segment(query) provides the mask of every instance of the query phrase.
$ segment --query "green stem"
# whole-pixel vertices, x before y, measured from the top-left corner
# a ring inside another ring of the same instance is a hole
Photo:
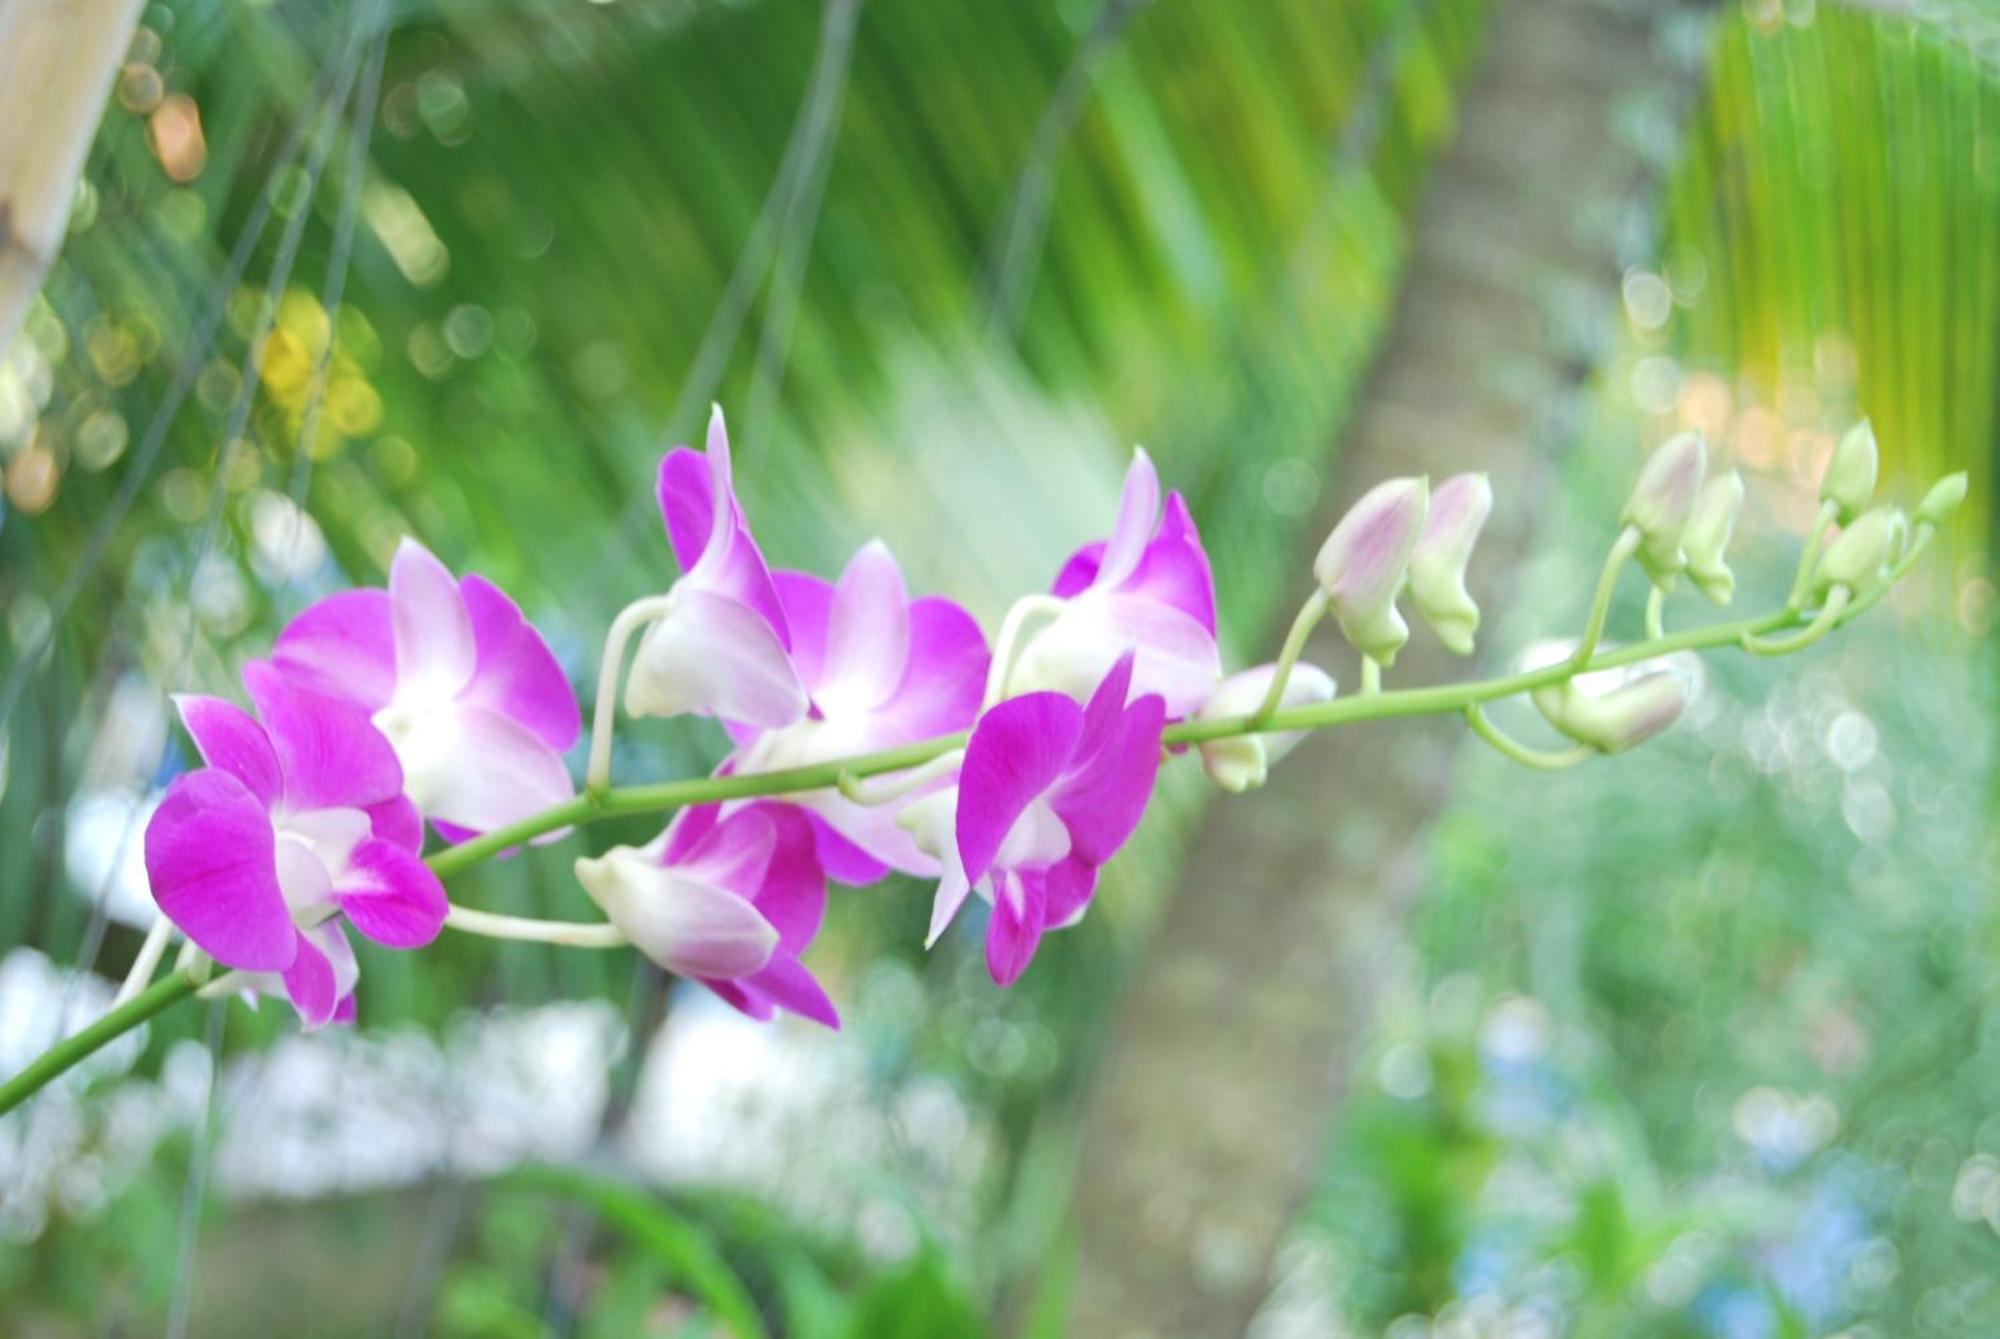
[[[1490,721],[1481,706],[1475,704],[1466,708],[1465,717],[1473,732],[1503,755],[1521,764],[1541,770],[1556,771],[1575,766],[1598,755],[1597,750],[1581,744],[1559,752],[1537,749],[1515,740]]]
[[[1266,693],[1252,717],[1261,720],[1279,708],[1291,673],[1296,665],[1311,634],[1329,611],[1330,601],[1324,589],[1316,589],[1302,605],[1289,630],[1274,668],[1274,673]]]
[[[1383,692],[1381,685],[1382,663],[1372,656],[1364,654],[1362,658],[1360,696],[1364,698],[1379,698]]]
[[[1766,639],[1747,634],[1740,643],[1745,650],[1758,656],[1773,657],[1791,654],[1804,649],[1823,637],[1837,626],[1852,597],[1852,591],[1843,584],[1832,588],[1821,610],[1804,629],[1786,637]]]
[[[1649,594],[1645,612],[1645,628],[1647,639],[1657,640],[1665,636],[1663,617],[1666,590],[1654,585]]]
[[[1837,519],[1839,512],[1837,504],[1826,500],[1821,505],[1807,535],[1786,604],[1787,609],[1797,610],[1803,607],[1809,591],[1811,579],[1824,539],[1826,529]]]
[[[1569,663],[1580,668],[1590,661],[1602,637],[1618,578],[1642,541],[1641,531],[1628,524],[1621,531],[1608,552],[1596,585],[1582,637]]]
[[[159,981],[74,1034],[64,1038],[0,1086],[0,1115],[12,1110],[51,1081],[121,1035],[142,1024],[195,991],[197,983],[188,973],[178,972]]]

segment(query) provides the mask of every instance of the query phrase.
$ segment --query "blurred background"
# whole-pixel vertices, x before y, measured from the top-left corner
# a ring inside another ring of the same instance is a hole
[[[1794,661],[1712,657],[1689,716],[1648,750],[1558,776],[1524,774],[1448,725],[1350,729],[1305,744],[1260,796],[1213,802],[1194,768],[1174,776],[1085,921],[1006,993],[987,981],[976,916],[926,955],[927,888],[837,890],[812,961],[844,1009],[844,1031],[750,1023],[636,958],[449,937],[421,955],[365,951],[359,1026],[302,1036],[287,1011],[184,1005],[0,1122],[0,1331],[12,1336],[1288,1336],[1862,1338],[2000,1334],[2000,923],[1996,923],[1990,490],[2000,414],[2000,19],[1985,1],[1049,0],[950,5],[921,0],[178,0],[143,4],[46,277],[0,363],[0,1073],[103,1009],[151,921],[137,839],[159,790],[190,760],[165,694],[217,691],[311,598],[380,578],[402,533],[515,592],[588,697],[601,629],[675,571],[651,499],[652,464],[719,400],[729,412],[746,506],[774,563],[832,571],[870,535],[987,624],[1105,525],[1133,442],[1188,494],[1213,556],[1230,663],[1269,658],[1323,529],[1355,493],[1390,473],[1487,469],[1501,501],[1481,570],[1489,673],[1576,628],[1622,492],[1647,446],[1686,426],[1750,478],[1738,605],[1779,602],[1832,440],[1864,412],[1884,445],[1884,487],[1909,501],[1950,468],[1973,479],[1961,530],[1864,626]],[[578,915],[568,846],[485,867],[454,886],[460,901],[524,914]],[[720,756],[714,731],[657,721],[621,731],[621,776],[686,776]],[[1414,648],[1398,681],[1474,673]],[[640,821],[580,833],[592,848],[651,835]]]

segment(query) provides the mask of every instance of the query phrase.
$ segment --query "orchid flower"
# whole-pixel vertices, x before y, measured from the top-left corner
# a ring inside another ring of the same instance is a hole
[[[957,603],[933,595],[911,599],[894,555],[878,540],[856,552],[836,584],[803,572],[779,571],[774,580],[792,636],[792,662],[812,701],[809,715],[783,728],[760,732],[732,726],[742,747],[730,763],[731,771],[760,771],[807,765],[867,753],[968,729],[977,715],[990,656],[977,622]],[[830,876],[849,885],[871,883],[889,870],[934,877],[939,868],[897,823],[897,807],[859,804],[827,789],[794,797],[810,811],[819,834],[821,858]]]
[[[273,653],[275,665],[308,688],[361,706],[393,747],[409,799],[451,840],[517,822],[569,798],[574,789],[562,755],[578,738],[581,718],[572,688],[538,632],[506,594],[477,574],[454,580],[447,568],[416,540],[405,538],[393,559],[388,588],[336,593],[307,608],[280,634]]]
[[[677,447],[662,460],[658,478],[658,499],[673,550],[685,574],[670,588],[641,639],[627,683],[626,708],[633,715],[708,714],[765,728],[780,728],[800,719],[808,709],[807,692],[790,658],[792,640],[787,618],[767,565],[748,528],[733,489],[730,447],[720,406],[712,414],[705,453]]]
[[[178,711],[208,766],[176,777],[145,831],[145,860],[153,895],[162,912],[216,962],[253,973],[276,973],[303,1020],[311,1027],[351,1015],[356,968],[337,916],[377,943],[399,948],[417,948],[436,937],[447,911],[444,889],[419,856],[422,823],[404,792],[404,778],[394,751],[360,707],[304,687],[261,661],[245,667],[244,680],[259,717],[218,698],[178,697]]]
[[[840,1025],[836,1009],[798,957],[818,930],[825,903],[825,878],[815,856],[813,830],[803,813],[792,807],[764,801],[726,816],[716,804],[686,809],[645,848],[617,847],[602,857],[576,861],[577,878],[609,918],[648,957],[666,970],[700,981],[734,1007],[757,1020],[768,1020],[780,1008],[836,1029]]]
[[[1000,986],[1015,982],[1030,961],[1044,931],[1073,925],[1086,911],[1102,866],[1130,838],[1151,796],[1159,764],[1166,705],[1156,692],[1127,701],[1135,680],[1135,654],[1120,656],[1082,708],[1065,694],[1043,691],[1008,699],[983,714],[968,743],[955,793],[932,797],[910,820],[947,858],[932,917],[932,943],[974,889],[995,903],[986,941],[989,973]],[[952,841],[942,842],[941,821],[948,807],[952,817]]]
[[[1214,592],[1209,560],[1181,494],[1170,491],[1161,509],[1159,476],[1145,451],[1137,448],[1123,484],[1117,517],[1110,538],[1086,546],[1068,559],[1051,591],[1062,604],[1055,617],[1022,648],[1016,665],[1003,667],[1006,691],[1053,690],[1084,701],[1126,650],[1136,650],[1135,691],[1161,695],[1169,718],[1182,718],[1198,708],[1220,677]]]

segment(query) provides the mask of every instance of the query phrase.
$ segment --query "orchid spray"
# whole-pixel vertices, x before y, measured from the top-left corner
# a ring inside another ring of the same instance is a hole
[[[1209,561],[1188,506],[1136,451],[1108,537],[1078,549],[1044,595],[1025,595],[1002,619],[992,648],[968,611],[940,595],[912,594],[886,545],[865,544],[835,580],[768,567],[735,492],[727,430],[718,408],[703,451],[676,448],[657,471],[661,515],[681,577],[623,610],[607,634],[582,791],[561,760],[581,731],[576,697],[537,630],[493,583],[452,573],[413,539],[397,552],[386,589],[339,593],[303,612],[243,675],[251,710],[208,696],[178,700],[204,766],[173,780],[145,835],[146,865],[160,915],[112,1009],[0,1085],[2,1113],[101,1046],[186,997],[265,993],[288,998],[308,1028],[355,1019],[363,968],[344,928],[384,948],[419,949],[444,930],[594,949],[633,948],[757,1019],[785,1011],[835,1028],[838,1009],[806,962],[832,883],[863,885],[894,871],[938,881],[929,940],[936,942],[975,894],[985,902],[986,963],[1001,986],[1025,972],[1041,939],[1086,915],[1103,868],[1139,826],[1161,769],[1192,757],[1225,792],[1251,791],[1309,732],[1365,720],[1451,713],[1509,758],[1538,769],[1569,767],[1632,748],[1674,724],[1691,690],[1667,656],[1732,646],[1763,656],[1797,653],[1862,614],[1908,573],[1966,494],[1963,474],[1938,481],[1912,515],[1876,501],[1876,440],[1864,422],[1841,441],[1783,608],[1668,634],[1663,602],[1680,577],[1717,604],[1735,594],[1726,556],[1746,489],[1734,472],[1710,477],[1704,442],[1688,433],[1660,445],[1639,472],[1571,652],[1554,663],[1482,680],[1390,689],[1382,679],[1411,634],[1404,601],[1452,653],[1471,654],[1481,614],[1464,581],[1494,497],[1483,474],[1378,483],[1333,529],[1313,564],[1315,583],[1273,662],[1223,674]],[[449,903],[443,883],[471,866],[612,815],[672,815],[654,841],[576,860],[580,904],[603,912],[600,920],[536,921]],[[614,786],[611,744],[620,696],[629,716],[709,716],[730,748],[710,776]],[[1325,671],[1299,660],[1310,633],[1330,614],[1363,658],[1359,689],[1342,697]],[[1613,648],[1602,642],[1618,579],[1635,560],[1652,583],[1643,639]],[[1502,732],[1485,708],[1526,698],[1569,747],[1538,748]],[[158,972],[175,938],[185,941],[171,970]]]

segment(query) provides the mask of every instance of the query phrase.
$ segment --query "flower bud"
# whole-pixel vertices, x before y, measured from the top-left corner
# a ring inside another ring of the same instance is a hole
[[[703,979],[724,980],[750,975],[765,966],[778,946],[780,934],[746,898],[662,863],[656,852],[620,845],[599,858],[579,858],[575,863],[576,877],[612,923],[646,956],[670,972]]]
[[[1841,585],[1855,591],[1878,578],[1900,550],[1907,524],[1899,509],[1883,506],[1864,512],[1842,531],[1821,557],[1816,573],[1816,586],[1822,589]]]
[[[1943,477],[1927,492],[1914,513],[1916,524],[1943,527],[1966,499],[1968,489],[1968,477],[1965,471],[1958,471]]]
[[[1346,637],[1358,650],[1386,666],[1408,639],[1408,628],[1394,604],[1407,578],[1410,557],[1423,530],[1428,504],[1428,484],[1424,478],[1410,477],[1388,480],[1368,491],[1339,521],[1317,555],[1313,570]]]
[[[1716,604],[1727,605],[1733,597],[1735,579],[1726,561],[1726,553],[1745,499],[1745,485],[1739,472],[1732,470],[1708,481],[1698,496],[1692,517],[1683,538],[1689,576],[1696,586]]]
[[[1243,735],[1203,742],[1199,746],[1203,766],[1210,779],[1226,792],[1239,793],[1261,786],[1267,778],[1269,767],[1293,748],[1306,732],[1291,731],[1256,735]],[[1195,716],[1202,721],[1244,717],[1256,711],[1264,701],[1277,669],[1272,663],[1243,671],[1221,682]],[[1334,680],[1318,667],[1302,662],[1294,664],[1279,701],[1280,708],[1332,700],[1337,690]]]
[[[1674,577],[1687,565],[1681,542],[1701,487],[1706,465],[1705,445],[1699,432],[1689,431],[1672,436],[1650,454],[1625,505],[1621,520],[1639,531],[1641,539],[1637,557],[1655,584],[1670,590]]]
[[[1537,689],[1532,695],[1535,705],[1548,722],[1568,737],[1607,754],[1622,752],[1661,732],[1676,720],[1688,704],[1690,688],[1686,676],[1670,669],[1643,674],[1603,694],[1593,694],[1570,681]]]
[[[1866,507],[1876,487],[1879,464],[1878,446],[1870,420],[1864,417],[1847,431],[1836,446],[1821,481],[1820,498],[1835,505],[1838,519],[1845,525]]]
[[[1427,519],[1409,563],[1409,591],[1415,608],[1451,652],[1464,656],[1472,652],[1481,613],[1465,586],[1465,573],[1472,552],[1492,508],[1493,491],[1485,473],[1462,473],[1443,482],[1431,496]]]

